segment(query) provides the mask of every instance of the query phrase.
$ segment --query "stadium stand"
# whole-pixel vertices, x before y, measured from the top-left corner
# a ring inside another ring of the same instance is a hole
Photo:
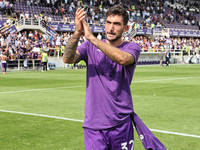
[[[26,0],[28,1],[10,3],[6,0],[3,8],[2,3],[4,2],[0,2],[0,22],[1,26],[0,41],[0,56],[4,50],[10,61],[8,67],[13,68],[17,67],[19,69],[23,64],[23,60],[28,59],[28,67],[38,68],[40,64],[40,51],[47,51],[49,57],[61,57],[63,53],[63,48],[73,34],[74,28],[74,14],[78,6],[79,7],[84,7],[87,12],[87,16],[86,21],[91,25],[91,29],[94,33],[96,35],[100,33],[100,38],[105,40],[104,30],[104,26],[106,18],[105,13],[110,6],[119,4],[124,6],[126,8],[130,18],[128,23],[129,27],[129,31],[124,34],[124,40],[131,42],[137,42],[141,47],[142,54],[137,65],[148,65],[159,64],[158,54],[162,51],[170,50],[174,57],[181,58],[194,56],[200,49],[199,39],[200,35],[199,28],[200,26],[199,1],[178,0],[174,2],[173,0],[122,0],[117,0],[103,1],[85,0],[81,1],[69,0],[67,4],[63,1],[57,1],[53,4],[45,0],[33,1]],[[79,40],[79,45],[85,41],[84,35]],[[50,61],[50,65],[56,63]]]

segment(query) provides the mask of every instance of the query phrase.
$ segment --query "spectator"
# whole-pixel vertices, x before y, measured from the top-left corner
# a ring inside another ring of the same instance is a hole
[[[30,0],[30,6],[33,6],[34,5],[34,1],[32,0]]]
[[[28,7],[29,6],[31,5],[30,0],[27,0],[26,2]]]
[[[23,11],[20,15],[20,19],[19,17],[20,20],[25,18],[25,15]]]
[[[12,7],[10,9],[10,13],[13,18],[15,17],[15,9],[13,4]]]
[[[7,29],[9,28],[9,24],[7,22],[5,25],[6,30]]]
[[[18,9],[15,16],[19,21],[20,17],[20,13]]]
[[[98,32],[97,39],[101,40],[102,39],[102,35],[99,33]]]
[[[6,14],[6,7],[4,2],[2,2],[1,5],[1,11],[4,13],[2,14]]]
[[[73,9],[71,5],[69,7],[69,12],[71,16],[73,13]]]
[[[156,26],[158,28],[162,28],[162,26],[158,20]]]
[[[73,18],[70,22],[70,24],[74,24],[75,22]]]
[[[189,25],[189,23],[187,19],[185,19],[184,22],[185,25]]]
[[[2,65],[2,70],[4,76],[6,73],[7,63],[8,57],[7,57],[5,52],[3,52],[1,57]]]
[[[29,18],[29,14],[28,11],[27,11],[24,16],[25,16],[26,20],[27,19]]]
[[[6,19],[6,23],[8,24],[9,27],[11,25],[11,21],[10,18],[7,17]]]

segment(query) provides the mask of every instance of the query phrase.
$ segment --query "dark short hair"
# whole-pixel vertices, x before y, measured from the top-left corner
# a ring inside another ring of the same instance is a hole
[[[121,5],[115,5],[111,7],[110,7],[106,13],[106,17],[110,16],[111,15],[118,15],[123,16],[123,21],[124,25],[127,25],[129,18],[128,14],[125,8]]]

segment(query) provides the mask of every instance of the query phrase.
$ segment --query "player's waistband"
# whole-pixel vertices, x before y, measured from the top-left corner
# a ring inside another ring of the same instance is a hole
[[[2,61],[2,63],[6,63],[6,61]]]

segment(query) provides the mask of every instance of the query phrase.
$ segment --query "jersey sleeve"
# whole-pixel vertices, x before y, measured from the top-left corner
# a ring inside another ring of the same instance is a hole
[[[124,51],[129,53],[133,55],[134,59],[134,63],[132,64],[136,64],[138,60],[140,55],[141,49],[139,45],[140,44],[135,43],[132,43],[128,44],[128,45],[124,50]]]
[[[79,51],[80,55],[80,60],[85,60],[83,61],[87,62],[87,51],[89,48],[89,41],[86,41],[82,43],[77,49]]]

